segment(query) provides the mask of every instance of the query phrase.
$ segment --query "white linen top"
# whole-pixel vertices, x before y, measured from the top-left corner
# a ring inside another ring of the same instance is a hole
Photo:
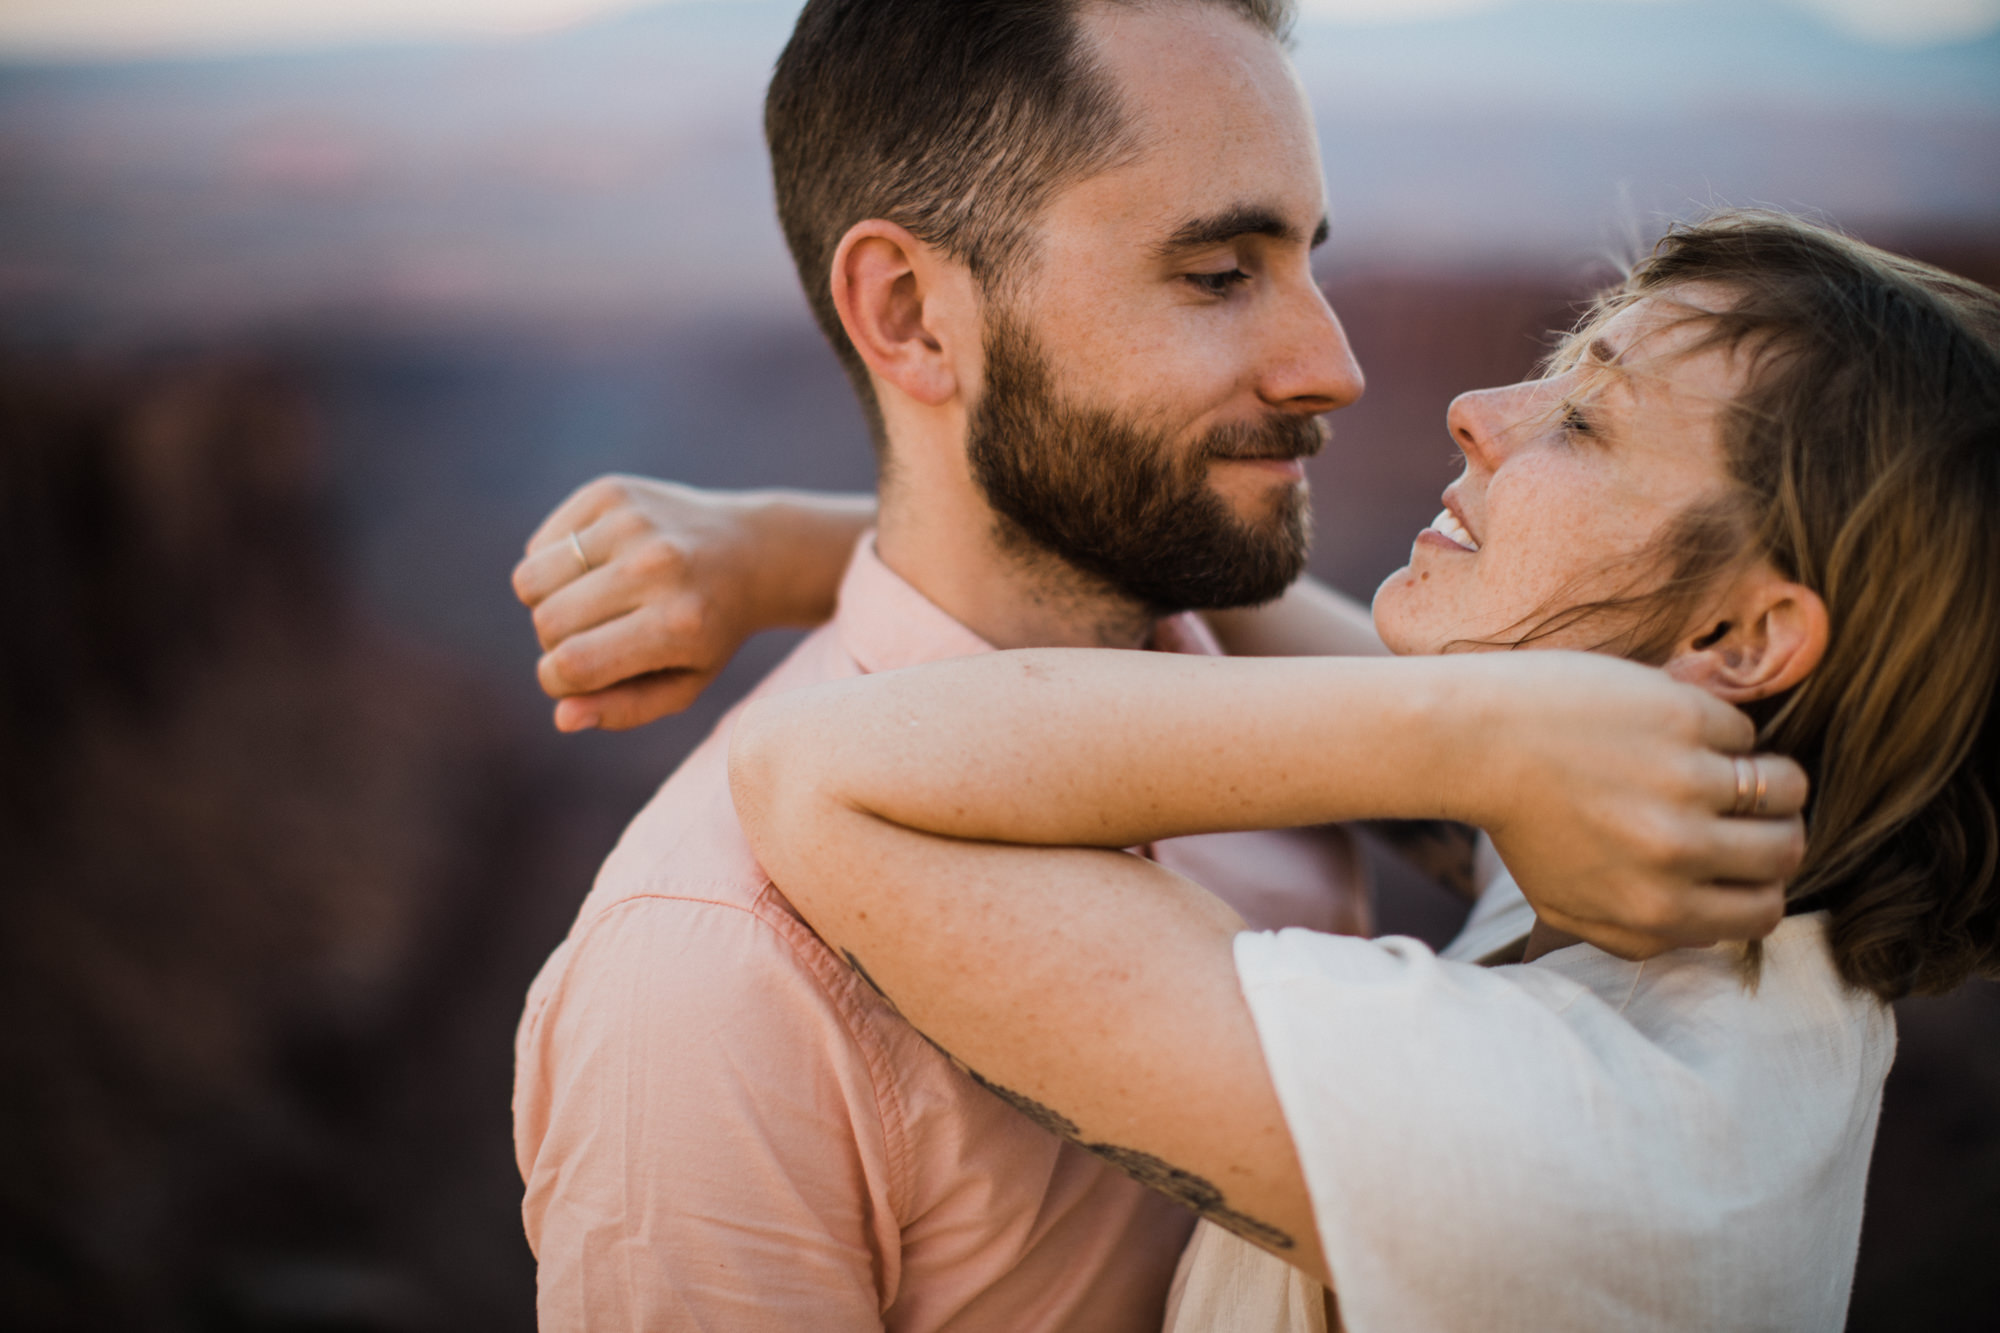
[[[1735,947],[1679,951],[1636,965],[1580,944],[1524,964],[1486,969],[1469,962],[1526,933],[1533,912],[1504,874],[1486,891],[1462,934],[1439,956],[1414,939],[1361,940],[1296,930],[1238,935],[1235,962],[1301,1163],[1347,1333],[1811,1330],[1842,1328],[1857,1250],[1866,1173],[1896,1030],[1888,1006],[1841,983],[1823,939],[1824,913],[1787,918],[1766,944],[1758,987],[1744,986]],[[1321,1288],[1279,1259],[1204,1221],[1185,1253],[1168,1306],[1167,1333],[1325,1333]]]

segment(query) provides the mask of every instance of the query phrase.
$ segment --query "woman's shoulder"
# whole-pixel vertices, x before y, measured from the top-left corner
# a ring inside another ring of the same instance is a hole
[[[1893,1012],[1871,993],[1848,986],[1839,974],[1827,942],[1825,913],[1787,917],[1753,956],[1740,943],[1674,951],[1640,962],[1624,960],[1585,944],[1557,950],[1515,970],[1560,975],[1595,998],[1600,1023],[1614,1024],[1712,1086],[1748,1089],[1780,1081],[1794,1093],[1807,1084],[1860,1105],[1876,1099],[1895,1052]]]
[[[1551,951],[1525,966],[1568,976],[1628,1012],[1664,1005],[1711,1003],[1771,1014],[1796,1011],[1862,1022],[1886,1008],[1873,994],[1847,986],[1840,976],[1826,938],[1826,913],[1788,916],[1754,953],[1741,943],[1725,942],[1703,948],[1676,949],[1641,961],[1623,959],[1585,943]]]
[[[1656,1065],[1661,1057],[1704,1082],[1758,1086],[1774,1073],[1848,1089],[1866,1099],[1878,1091],[1895,1049],[1893,1013],[1878,998],[1843,982],[1826,941],[1824,913],[1788,917],[1762,945],[1760,964],[1752,967],[1739,943],[1678,950],[1639,962],[1622,959],[1584,943],[1556,950],[1528,963],[1485,968],[1476,964],[1497,945],[1520,938],[1533,923],[1533,912],[1510,880],[1489,887],[1461,935],[1437,954],[1416,940],[1391,938],[1367,942],[1294,931],[1239,937],[1236,962],[1247,993],[1283,1008],[1283,993],[1316,1009],[1366,995],[1371,1009],[1388,1003],[1475,1031],[1484,1030],[1502,1045],[1525,1038],[1527,1028],[1553,1023],[1618,1067],[1633,1059]]]
[[[1826,913],[1788,916],[1764,942],[1754,965],[1738,943],[1678,950],[1639,962],[1624,960],[1585,943],[1555,950],[1522,967],[1575,982],[1630,1019],[1641,1022],[1659,1011],[1675,1011],[1677,1026],[1684,1026],[1688,1013],[1711,1012],[1741,1038],[1748,1030],[1779,1031],[1830,1024],[1851,1028],[1867,1040],[1893,1042],[1893,1020],[1887,1007],[1870,993],[1848,986],[1838,973],[1826,936]],[[1442,960],[1473,964],[1523,937],[1534,923],[1535,913],[1510,875],[1503,871],[1484,889],[1460,934],[1438,953]]]
[[[1542,1284],[1572,1300],[1575,1327],[1719,1328],[1749,1309],[1772,1312],[1759,1326],[1822,1327],[1845,1299],[1880,1092],[1895,1045],[1887,1006],[1842,982],[1825,941],[1824,916],[1789,918],[1767,942],[1754,984],[1739,946],[1688,949],[1633,963],[1581,944],[1520,964],[1490,967],[1440,956],[1413,939],[1354,940],[1293,931],[1237,937],[1238,972],[1306,1177],[1325,1250],[1349,1316],[1433,1310],[1444,1299],[1471,1310],[1497,1290]],[[1407,1274],[1387,1257],[1405,1248],[1453,1255],[1449,1268]],[[1638,1289],[1657,1294],[1659,1309],[1640,1319],[1628,1304]],[[1704,1281],[1657,1286],[1659,1271],[1702,1272]]]

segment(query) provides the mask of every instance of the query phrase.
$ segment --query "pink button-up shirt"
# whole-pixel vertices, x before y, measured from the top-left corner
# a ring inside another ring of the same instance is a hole
[[[514,1121],[527,1235],[539,1261],[539,1311],[543,1330],[771,1330],[775,1333],[843,1333],[847,1330],[1154,1333],[1193,1216],[1085,1152],[1046,1133],[961,1074],[835,957],[800,919],[750,855],[733,808],[726,769],[731,713],[652,798],[607,860],[570,933],[534,981],[518,1034]],[[882,563],[864,539],[844,580],[836,620],[811,636],[759,686],[758,694],[991,650]],[[1339,835],[1239,834],[1183,839],[1152,849],[1158,860],[1228,898],[1255,928],[1338,925],[1360,880],[1352,846]],[[1198,619],[1163,621],[1155,642],[1170,651],[1218,652]]]

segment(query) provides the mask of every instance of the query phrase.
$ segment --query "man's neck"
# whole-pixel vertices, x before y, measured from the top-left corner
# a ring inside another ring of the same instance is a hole
[[[876,540],[877,553],[885,565],[965,626],[998,648],[1049,647],[1140,648],[1151,634],[1156,618],[1151,612],[1023,539],[1010,538],[985,503],[965,497],[916,507],[885,495]]]

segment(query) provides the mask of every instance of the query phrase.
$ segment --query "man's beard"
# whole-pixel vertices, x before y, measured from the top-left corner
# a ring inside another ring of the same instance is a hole
[[[1314,455],[1328,436],[1319,418],[1274,414],[1261,423],[1220,428],[1178,450],[1170,439],[1105,411],[1067,402],[1054,391],[1048,359],[1030,332],[1001,315],[988,322],[985,343],[985,389],[969,423],[968,455],[974,478],[998,516],[1005,538],[1047,551],[1157,614],[1258,605],[1278,597],[1302,572],[1311,544],[1311,512],[1304,486],[1289,487],[1268,517],[1250,523],[1238,517],[1208,483],[1209,464],[1218,459],[1294,459]]]

